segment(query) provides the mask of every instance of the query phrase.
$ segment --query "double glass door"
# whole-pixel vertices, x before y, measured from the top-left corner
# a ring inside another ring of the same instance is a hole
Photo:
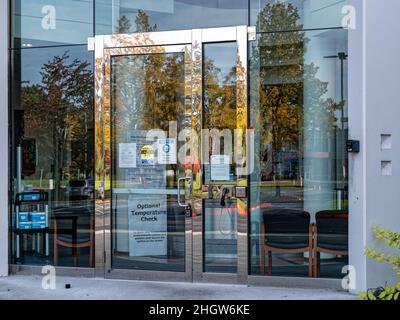
[[[110,277],[138,279],[177,279],[198,281],[221,277],[231,278],[233,282],[246,281],[248,268],[247,231],[247,174],[249,163],[246,155],[247,145],[247,59],[248,26],[225,28],[102,36],[95,37],[96,73],[96,187],[98,197],[96,204],[96,269]]]

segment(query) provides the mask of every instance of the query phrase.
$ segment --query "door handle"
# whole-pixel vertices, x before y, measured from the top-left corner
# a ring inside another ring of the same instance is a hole
[[[182,203],[181,200],[181,188],[180,186],[182,181],[192,180],[192,178],[190,177],[180,177],[182,178],[178,178],[178,189],[177,187],[178,195],[178,205],[181,207],[187,207],[186,203]],[[190,186],[189,188],[189,195],[190,193]]]

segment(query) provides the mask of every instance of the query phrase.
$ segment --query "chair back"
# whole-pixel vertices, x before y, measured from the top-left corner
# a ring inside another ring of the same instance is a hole
[[[265,237],[266,245],[276,248],[285,249],[296,249],[308,247],[309,245],[310,213],[299,210],[279,208],[268,209],[263,212],[263,220],[265,231]]]
[[[348,251],[348,222],[349,216],[347,211],[334,211],[321,211],[316,214],[317,245],[318,247],[332,250],[337,251]]]
[[[92,228],[93,224],[93,219],[89,210],[85,207],[64,207],[62,208],[56,208],[53,212],[53,219],[55,220],[57,228],[57,236],[60,240],[71,243],[77,243],[86,242],[90,240],[91,232],[93,232]]]

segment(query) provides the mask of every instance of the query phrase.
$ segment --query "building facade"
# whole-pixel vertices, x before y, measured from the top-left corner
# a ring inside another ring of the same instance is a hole
[[[396,1],[328,0],[167,0],[163,1],[117,0],[14,0],[2,2],[0,80],[1,96],[1,220],[0,275],[23,272],[40,273],[43,265],[55,266],[58,274],[95,276],[109,278],[188,281],[339,288],[354,292],[382,284],[392,277],[390,269],[366,260],[364,247],[373,243],[371,234],[373,225],[400,230],[396,201],[398,156],[395,145],[399,134],[396,119],[396,76],[398,46],[392,41],[398,28],[393,14],[400,6]]]

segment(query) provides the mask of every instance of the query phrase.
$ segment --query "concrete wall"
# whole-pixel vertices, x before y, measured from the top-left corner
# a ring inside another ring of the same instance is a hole
[[[400,27],[398,16],[400,9],[400,0],[366,0],[366,39],[365,52],[366,64],[366,85],[365,89],[366,109],[366,137],[368,145],[366,162],[367,182],[366,196],[367,220],[366,224],[367,232],[367,242],[371,245],[371,226],[376,225],[400,232],[400,90],[400,43],[399,39]],[[389,267],[368,261],[367,266],[367,287],[373,287],[384,284],[394,273]],[[392,149],[381,151],[381,134],[392,134]],[[392,176],[383,176],[381,172],[381,161],[392,161]]]
[[[350,137],[361,140],[361,154],[350,156],[350,264],[356,267],[357,291],[384,285],[386,281],[393,282],[400,280],[388,266],[379,264],[364,257],[362,253],[365,245],[374,245],[371,228],[376,225],[400,232],[400,125],[400,44],[398,37],[400,30],[397,14],[400,10],[400,0],[351,0],[357,11],[357,29],[349,32],[349,115]],[[388,150],[381,150],[381,134],[391,134],[392,148]],[[381,167],[381,161],[392,161],[392,174],[388,176],[382,174]]]
[[[0,276],[6,276],[8,273],[8,180],[8,113],[8,1],[0,1]]]

